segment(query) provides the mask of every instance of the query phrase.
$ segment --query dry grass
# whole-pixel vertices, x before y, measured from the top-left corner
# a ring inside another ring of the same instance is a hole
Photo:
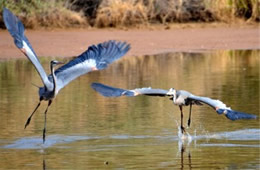
[[[48,10],[42,12],[39,14],[34,15],[30,17],[21,17],[21,18],[26,26],[34,29],[40,27],[56,28],[60,28],[77,27],[88,26],[88,25],[85,19],[78,14],[78,13],[64,9],[54,9],[56,8]]]
[[[140,24],[145,25],[153,23],[160,23],[165,24],[171,22],[176,22],[199,21],[214,21],[214,16],[210,12],[210,11],[204,8],[203,0],[103,0],[97,12],[97,17],[95,21],[95,26],[100,27],[106,27],[129,26],[138,25]]]
[[[15,1],[11,0],[0,0],[0,11],[2,14],[2,7],[6,7],[12,11],[15,15],[19,17],[27,28],[37,28],[41,27],[56,28],[79,27],[85,26],[88,25],[88,24],[84,17],[79,13],[74,12],[69,10],[65,8],[62,1],[56,0],[45,1],[37,0],[19,0]],[[2,18],[0,24],[1,27],[3,28]]]
[[[207,22],[218,21],[223,22],[230,23],[242,20],[245,21],[259,21],[260,19],[259,13],[260,7],[259,9],[260,4],[259,0],[218,0],[214,1],[210,0],[103,0],[97,12],[97,17],[95,21],[95,26],[101,27],[135,26],[140,24],[145,25],[153,23],[160,23],[164,24],[176,22]]]
[[[238,20],[241,20],[258,21],[259,23],[260,17],[260,1],[258,0],[219,0],[215,1],[209,0],[204,0],[204,2],[205,6],[211,10],[216,16],[220,21],[230,23],[230,22],[234,22]]]
[[[141,2],[129,0],[121,1],[123,0],[104,0],[101,5],[97,13],[97,17],[95,21],[95,26],[100,27],[110,27],[125,26],[129,26],[141,24],[148,24],[147,9]]]
[[[228,23],[250,21],[260,21],[260,4],[259,0],[187,0],[92,0],[51,0],[47,1],[37,0],[0,0],[0,11],[4,6],[8,8],[21,18],[26,27],[33,28],[44,27],[55,28],[85,27],[90,25],[96,27],[141,27],[153,24],[162,24],[167,25],[170,23],[197,22],[209,22],[218,21]],[[4,28],[2,20],[0,15],[0,28]],[[76,10],[76,12],[69,10],[70,9]],[[89,4],[94,4],[93,6],[89,6]],[[73,4],[77,4],[76,8]]]

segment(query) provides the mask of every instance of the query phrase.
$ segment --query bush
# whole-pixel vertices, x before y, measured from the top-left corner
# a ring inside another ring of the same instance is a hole
[[[257,21],[259,22],[260,18],[260,4],[259,0],[219,0],[215,1],[209,0],[204,0],[205,5],[215,14],[220,21],[228,22],[232,22],[239,18],[242,19],[246,20]]]
[[[214,15],[210,11],[206,9],[202,0],[185,0],[181,1],[177,0],[103,0],[98,10],[96,19],[94,24],[98,27],[105,27],[126,26],[130,26],[138,24],[144,24],[157,23],[157,22],[165,24],[167,22],[177,22],[200,21],[214,21]]]
[[[1,14],[2,12],[3,7],[10,9],[13,13],[19,17],[27,28],[48,27],[62,28],[69,27],[79,27],[83,25],[87,25],[87,23],[85,19],[78,13],[69,10],[65,8],[62,1],[54,0],[47,1],[33,0],[6,0],[2,2],[4,3],[0,3],[0,7],[1,11],[0,10]],[[4,25],[2,19],[0,22],[0,26],[3,28]]]
[[[103,0],[67,0],[65,4],[65,6],[69,9],[73,11],[79,12],[84,14],[84,15],[87,19],[91,25],[94,25],[94,23],[96,16],[97,10],[99,7],[102,1]]]
[[[163,24],[177,22],[210,22],[214,21],[229,22],[236,22],[237,19],[249,21],[260,21],[260,4],[259,0],[50,0],[46,1],[38,0],[0,0],[0,11],[5,6],[15,13],[22,21],[27,28],[48,27],[68,28],[69,27],[84,27],[89,25],[99,27],[126,27],[159,23]],[[4,28],[4,24],[0,15],[0,28]]]

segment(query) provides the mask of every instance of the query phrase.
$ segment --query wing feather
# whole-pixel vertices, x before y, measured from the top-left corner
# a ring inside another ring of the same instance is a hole
[[[106,97],[114,97],[127,96],[131,97],[129,96],[135,96],[135,93],[133,91],[124,89],[117,88],[110,86],[105,85],[100,83],[92,83],[91,86],[93,89],[102,95]]]
[[[227,105],[223,103],[223,102],[219,100],[215,100],[207,97],[203,97],[192,95],[187,98],[204,103],[210,106],[215,109],[218,114],[224,114],[227,118],[231,120],[248,119],[256,119],[257,117],[256,115],[245,113],[233,110],[229,107],[225,106]]]
[[[43,68],[32,47],[27,38],[24,34],[25,28],[24,30],[24,26],[21,21],[6,8],[4,8],[3,11],[3,19],[6,27],[9,32],[13,38],[14,40],[14,42],[18,49],[20,49],[27,57],[32,63],[40,76],[44,84],[48,89],[52,89],[53,87],[52,83],[49,81],[47,76]]]
[[[145,88],[138,88],[133,90],[136,94],[141,95],[156,96],[163,97],[167,96],[168,91],[167,90],[159,89],[152,89],[151,87],[147,87]]]
[[[71,81],[82,75],[83,75],[91,71],[104,69],[110,64],[116,60],[120,58],[128,52],[130,48],[130,45],[125,42],[110,41],[106,41],[108,42],[101,43],[97,45],[93,45],[89,47],[86,51],[76,58],[72,60],[55,71],[55,74],[57,78],[57,89],[59,90],[69,83]],[[49,79],[52,79],[52,75],[49,75]]]
[[[206,97],[197,96],[193,95],[191,95],[187,98],[194,100],[199,101],[208,105],[215,109],[219,108],[226,109],[232,109],[228,107],[227,108],[226,103],[225,105],[222,101],[213,99]]]
[[[149,87],[133,89],[134,90],[129,90],[117,88],[110,86],[105,85],[100,83],[92,83],[91,87],[96,91],[98,92],[102,95],[106,97],[111,97],[128,96],[128,97],[141,95],[158,96],[166,96],[168,91],[160,89],[153,89]]]

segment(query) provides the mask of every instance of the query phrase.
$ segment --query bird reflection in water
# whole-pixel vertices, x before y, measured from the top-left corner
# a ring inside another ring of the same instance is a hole
[[[193,138],[190,134],[186,132],[187,134],[188,135],[183,134],[180,126],[177,127],[179,127],[178,130],[178,135],[179,139],[178,143],[179,149],[179,153],[181,153],[181,169],[188,169],[184,167],[186,166],[185,161],[184,163],[185,158],[184,157],[186,151],[188,155],[188,161],[187,166],[188,164],[189,169],[192,169],[191,154],[189,148],[189,147],[191,143]],[[195,143],[196,145],[196,141],[195,139]]]
[[[43,170],[46,170],[46,165],[45,158],[43,156],[43,160],[42,164]]]
[[[185,160],[184,157],[185,152],[186,148],[182,143],[181,148],[181,152],[180,150],[181,154],[181,169],[185,169],[183,168],[187,169],[183,166],[185,165],[184,160]],[[192,169],[191,154],[189,149],[188,154],[188,165],[189,169]]]

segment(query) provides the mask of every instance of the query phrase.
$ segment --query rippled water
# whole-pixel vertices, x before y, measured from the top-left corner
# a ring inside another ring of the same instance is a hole
[[[191,127],[186,131],[191,135],[181,139],[178,135],[178,127],[180,123],[180,117],[179,108],[175,106],[166,98],[141,96],[132,98],[123,97],[119,98],[104,98],[90,88],[91,82],[99,82],[116,87],[133,89],[139,87],[149,87],[167,89],[172,87],[189,91],[197,95],[220,99],[233,109],[259,115],[259,75],[260,51],[225,51],[198,53],[177,53],[152,56],[129,57],[112,64],[108,69],[97,72],[93,72],[74,81],[62,90],[49,110],[47,120],[47,135],[46,144],[42,144],[43,113],[48,103],[42,104],[32,120],[31,124],[24,130],[25,121],[38,102],[38,90],[33,84],[41,85],[41,81],[31,63],[26,59],[0,62],[0,168],[5,169],[92,169],[123,168],[127,169],[134,168],[145,169],[149,168],[202,169],[216,168],[223,169],[260,169],[259,157],[260,151],[260,135],[259,120],[251,120],[231,121],[219,115],[208,106],[194,106],[193,110]],[[42,58],[41,60],[45,68],[49,73],[49,61],[53,58]],[[184,121],[186,126],[188,115],[188,108],[184,108]]]

